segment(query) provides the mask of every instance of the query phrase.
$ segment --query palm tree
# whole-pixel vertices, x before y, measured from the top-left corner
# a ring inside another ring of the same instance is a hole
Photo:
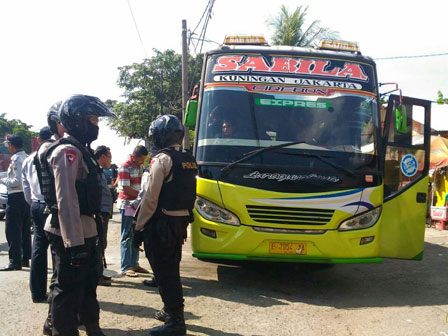
[[[282,5],[278,16],[274,18],[270,18],[267,22],[270,26],[274,27],[275,31],[273,37],[272,37],[274,45],[278,45],[299,46],[303,47],[308,46],[314,46],[320,39],[333,38],[333,39],[338,37],[338,32],[333,31],[329,28],[320,26],[320,21],[318,20],[313,21],[306,29],[305,24],[305,18],[307,13],[308,7],[298,6],[291,15],[285,5]]]

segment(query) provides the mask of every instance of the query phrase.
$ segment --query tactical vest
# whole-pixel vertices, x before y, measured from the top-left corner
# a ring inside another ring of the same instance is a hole
[[[158,205],[158,209],[162,208],[169,211],[182,210],[191,210],[193,209],[196,197],[196,177],[198,170],[197,164],[195,159],[191,153],[186,151],[178,151],[171,147],[162,150],[158,153],[164,153],[170,156],[173,164],[169,174],[165,179],[159,196]],[[172,175],[172,180],[167,182],[171,177]]]
[[[42,175],[42,167],[39,156],[39,151],[42,145],[49,142],[53,143],[55,141],[51,139],[50,139],[41,143],[38,147],[36,151],[36,153],[33,159],[33,163],[35,167],[38,178],[40,189],[43,195],[42,191],[44,187],[45,188],[43,185],[44,183],[48,183],[48,177],[45,170],[44,175]]]
[[[42,194],[52,214],[52,225],[57,228],[57,211],[58,213],[55,187],[55,181],[48,162],[48,159],[57,146],[67,144],[73,145],[81,151],[84,161],[87,165],[89,171],[86,178],[82,179],[77,179],[75,184],[81,216],[82,215],[92,216],[100,212],[101,198],[101,169],[91,153],[88,152],[86,148],[79,143],[70,140],[66,138],[60,138],[51,145],[41,154],[39,158],[41,170],[41,176],[39,179]]]

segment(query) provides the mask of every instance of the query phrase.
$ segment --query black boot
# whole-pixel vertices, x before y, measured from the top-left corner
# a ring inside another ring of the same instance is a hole
[[[87,334],[89,336],[105,336],[105,334],[104,334],[99,326],[99,324],[92,324],[90,325],[85,325]]]
[[[167,314],[163,307],[162,309],[156,312],[154,316],[154,318],[160,321],[165,322],[167,317]]]
[[[181,336],[186,334],[186,327],[183,313],[183,309],[172,313],[167,313],[165,324],[161,326],[150,329],[150,335],[157,336]]]
[[[146,286],[151,287],[158,287],[158,283],[154,275],[151,280],[143,280],[143,284]]]
[[[52,325],[51,320],[48,316],[47,319],[45,321],[43,328],[43,334],[49,336],[53,335],[52,334],[52,330],[53,328]]]

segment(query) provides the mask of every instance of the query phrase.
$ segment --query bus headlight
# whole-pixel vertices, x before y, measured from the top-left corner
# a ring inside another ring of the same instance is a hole
[[[344,231],[362,229],[368,228],[375,225],[381,214],[382,208],[381,206],[371,210],[363,213],[357,216],[351,218],[341,223],[337,231]]]
[[[199,214],[205,218],[211,221],[237,226],[239,226],[240,222],[237,216],[231,212],[215,204],[200,197],[197,197],[195,204],[195,207]]]

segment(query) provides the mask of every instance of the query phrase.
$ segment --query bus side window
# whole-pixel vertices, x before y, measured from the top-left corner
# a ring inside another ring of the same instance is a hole
[[[393,142],[402,144],[407,145],[412,145],[412,124],[413,105],[404,105],[404,108],[406,112],[406,132],[400,131],[397,130],[397,128],[395,120],[392,121],[390,125],[391,127],[389,131],[389,142]]]
[[[397,128],[394,113],[390,124],[388,142],[390,143],[386,146],[384,173],[384,196],[386,197],[402,190],[419,178],[423,173],[425,162],[425,151],[423,146],[424,116],[425,111],[422,106],[408,104],[406,107],[406,130]],[[419,122],[412,120],[416,117],[423,122]]]

